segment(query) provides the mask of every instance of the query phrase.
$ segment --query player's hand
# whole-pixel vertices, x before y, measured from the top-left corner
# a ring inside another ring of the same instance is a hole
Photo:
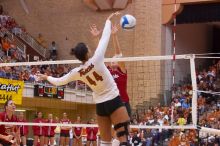
[[[117,33],[119,29],[119,24],[112,24],[112,27],[111,32],[113,35]]]
[[[90,32],[94,37],[98,37],[101,33],[100,29],[99,31],[96,25],[94,24],[90,26]]]
[[[47,80],[47,78],[48,76],[44,74],[36,74],[36,80],[38,81]]]
[[[107,20],[111,20],[113,17],[114,16],[120,15],[120,14],[117,10],[117,12],[110,14],[110,15],[107,19]]]
[[[8,135],[4,137],[4,140],[8,142],[11,142],[9,141],[13,140],[14,137],[12,135]]]

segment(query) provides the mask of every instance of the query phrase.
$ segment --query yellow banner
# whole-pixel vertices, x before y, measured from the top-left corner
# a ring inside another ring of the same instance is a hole
[[[14,104],[21,105],[22,103],[22,98],[23,94],[24,82],[22,81],[6,79],[0,78],[0,103],[4,103],[8,100],[11,99],[16,103]]]

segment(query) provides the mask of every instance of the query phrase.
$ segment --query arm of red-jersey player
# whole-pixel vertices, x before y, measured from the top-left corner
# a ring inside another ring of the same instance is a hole
[[[95,134],[97,134],[99,129],[97,128],[99,127],[94,127],[93,131],[94,131]]]
[[[94,25],[90,25],[90,33],[92,34],[94,42],[97,48],[99,41],[101,32],[102,31],[98,29],[96,25],[97,24],[92,24]]]
[[[117,24],[115,25],[113,25],[112,28],[112,35],[113,45],[115,50],[115,54],[116,56],[120,56],[121,58],[122,54],[122,53],[120,45],[118,40],[117,33],[119,29],[119,25]],[[120,68],[123,73],[126,73],[125,62],[121,61],[119,61],[118,64]]]
[[[72,130],[72,131],[75,138],[79,138],[78,137],[76,134],[74,129],[76,128],[74,126]]]
[[[18,127],[14,127],[16,128],[15,134],[16,144],[20,144],[20,131]]]
[[[79,137],[80,139],[82,136],[83,132],[83,128],[81,128],[81,133]]]

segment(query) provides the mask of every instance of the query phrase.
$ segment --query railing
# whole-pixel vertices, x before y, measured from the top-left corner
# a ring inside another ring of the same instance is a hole
[[[17,36],[19,37],[29,45],[42,56],[45,58],[46,56],[46,48],[45,48],[36,41],[33,37],[26,33],[22,32],[20,32],[22,33]]]
[[[6,28],[1,28],[0,35],[2,37],[4,37],[5,34],[7,34],[9,41],[10,41],[14,43],[15,43],[15,44],[18,49],[22,54],[23,57],[26,58],[26,45],[20,41],[20,40],[15,37],[13,33],[9,32]]]

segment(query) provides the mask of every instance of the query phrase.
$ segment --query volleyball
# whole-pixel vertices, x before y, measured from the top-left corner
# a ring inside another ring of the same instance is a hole
[[[127,14],[123,16],[122,16],[120,20],[120,24],[122,28],[126,30],[131,29],[133,29],[135,27],[136,23],[136,18],[134,16]]]

